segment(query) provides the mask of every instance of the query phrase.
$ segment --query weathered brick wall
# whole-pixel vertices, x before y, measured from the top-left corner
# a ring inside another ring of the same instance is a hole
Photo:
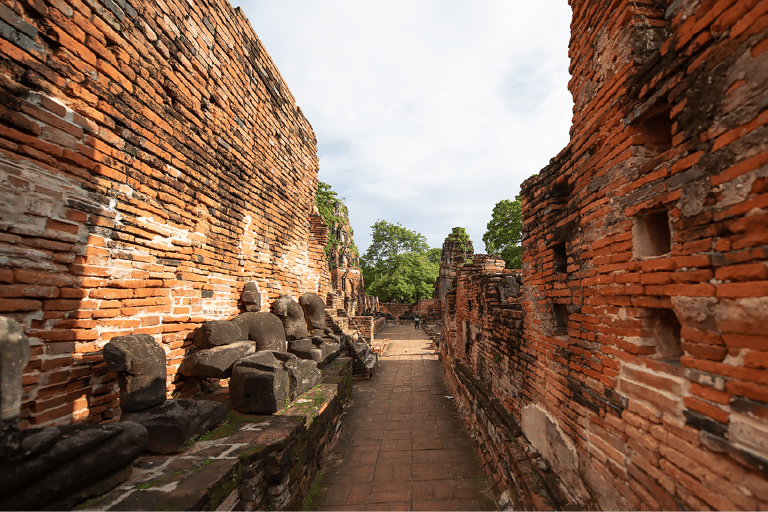
[[[426,319],[430,321],[439,320],[442,315],[442,310],[441,301],[438,299],[430,299],[426,300],[420,300],[417,304],[417,309],[422,319]]]
[[[192,392],[174,373],[189,345],[189,333],[203,321],[235,316],[242,283],[253,280],[260,286],[264,311],[280,293],[328,292],[331,284],[323,251],[326,229],[313,208],[318,166],[315,134],[243,13],[223,1],[166,2],[149,0],[0,0],[0,242],[0,314],[13,316],[27,327],[33,354],[24,376],[23,426],[86,420],[95,422],[113,419],[119,414],[114,376],[107,374],[100,350],[113,335],[151,333],[167,351],[169,392]]]
[[[527,363],[533,359],[520,349],[523,331],[522,326],[523,313],[519,297],[506,299],[498,287],[503,279],[513,276],[513,271],[506,269],[504,261],[499,256],[475,255],[471,264],[465,264],[456,271],[456,289],[448,293],[449,300],[455,301],[455,312],[449,315],[451,319],[446,323],[456,327],[446,332],[445,341],[439,345],[441,356],[448,365],[455,361],[464,361],[470,365],[477,375],[508,408],[517,408],[525,399],[521,393],[528,374],[531,370]]]
[[[768,90],[768,2],[726,0],[669,2],[572,0],[571,89],[575,103],[571,142],[546,169],[523,184],[525,327],[521,351],[530,357],[522,402],[510,410],[522,423],[524,433],[548,458],[573,495],[607,509],[641,508],[756,509],[768,507],[768,314],[768,126],[765,98]],[[545,426],[549,435],[536,437],[535,431]]]
[[[387,314],[391,315],[396,319],[402,316],[413,316],[414,312],[417,308],[416,304],[387,303],[386,303],[380,303],[379,310],[382,314],[387,315]]]

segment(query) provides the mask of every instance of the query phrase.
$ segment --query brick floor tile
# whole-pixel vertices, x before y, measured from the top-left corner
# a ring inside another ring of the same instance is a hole
[[[392,481],[388,482],[375,483],[374,486],[373,491],[380,492],[388,491],[395,492],[406,491],[410,492],[413,484],[409,481]]]
[[[450,482],[439,480],[426,480],[422,481],[414,481],[412,484],[412,494],[414,500],[426,500],[449,499],[453,498]]]
[[[324,502],[324,506],[330,506],[346,504],[347,499],[354,485],[340,484],[342,485],[330,485]]]
[[[381,465],[411,464],[412,460],[412,452],[408,450],[404,451],[382,452],[379,457],[377,463]]]
[[[378,491],[374,490],[371,494],[369,503],[376,503],[399,502],[406,502],[411,500],[411,491]]]
[[[368,503],[370,495],[373,489],[373,485],[367,484],[369,485],[357,485],[353,486],[348,496],[346,503],[348,505],[363,505]]]
[[[414,500],[412,504],[412,510],[417,511],[450,511],[457,510],[455,502],[452,500]],[[464,510],[473,510],[471,509],[461,509]]]

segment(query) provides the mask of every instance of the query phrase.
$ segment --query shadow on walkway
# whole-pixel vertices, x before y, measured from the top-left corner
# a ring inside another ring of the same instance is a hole
[[[352,400],[348,403],[342,435],[327,464],[316,481],[304,505],[305,510],[496,510],[486,477],[467,431],[459,418],[444,382],[442,369],[425,333],[410,326],[389,326],[376,335],[390,340],[388,349],[380,358],[380,366],[373,380],[355,383]]]

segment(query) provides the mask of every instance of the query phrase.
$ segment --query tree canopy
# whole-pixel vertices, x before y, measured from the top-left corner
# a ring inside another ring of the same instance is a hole
[[[491,220],[487,225],[487,230],[483,237],[485,244],[486,253],[500,255],[505,262],[506,268],[517,269],[522,268],[522,252],[521,241],[522,217],[520,195],[517,195],[514,201],[508,200],[499,201],[494,207]]]
[[[366,293],[377,296],[384,302],[403,302],[412,303],[417,299],[431,298],[439,271],[440,257],[440,250],[430,248],[424,236],[397,223],[393,224],[380,219],[372,227],[372,243],[361,259],[361,265],[366,286]]]

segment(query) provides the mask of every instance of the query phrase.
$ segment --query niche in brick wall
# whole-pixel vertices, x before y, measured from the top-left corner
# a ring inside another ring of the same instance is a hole
[[[642,120],[639,127],[644,135],[644,142],[643,146],[652,153],[660,154],[670,149],[672,145],[672,121],[670,117],[670,109],[669,104],[665,103],[654,110],[652,114]]]
[[[656,352],[652,354],[649,357],[673,364],[679,364],[680,358],[682,354],[681,343],[681,325],[673,310],[664,308],[647,308],[644,312],[643,324],[647,334],[647,338],[652,342]]]
[[[552,245],[553,255],[553,272],[558,273],[567,273],[567,259],[566,246],[564,242],[559,242]]]
[[[554,199],[564,200],[567,199],[571,196],[573,189],[572,185],[570,185],[565,177],[561,177],[551,186],[550,191],[550,197]]]
[[[552,304],[552,326],[554,335],[563,335],[567,334],[568,322],[569,315],[567,305],[563,304]]]
[[[633,245],[636,256],[645,257],[651,257],[664,255],[669,253],[671,249],[671,234],[668,211],[665,209],[659,210],[648,211],[635,216],[633,224]]]

